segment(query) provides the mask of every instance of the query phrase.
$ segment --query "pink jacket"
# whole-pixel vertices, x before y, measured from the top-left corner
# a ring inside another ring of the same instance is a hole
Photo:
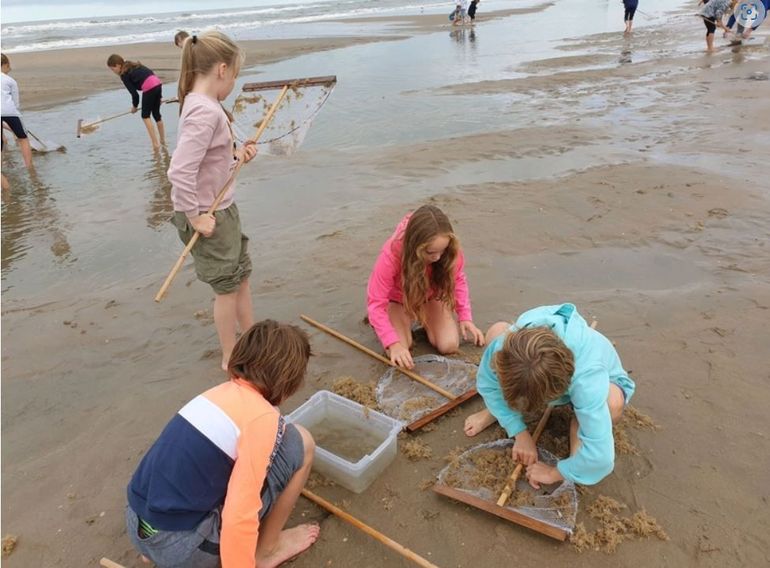
[[[411,216],[410,212],[401,221],[393,234],[384,244],[376,261],[368,282],[367,298],[368,319],[385,349],[399,341],[398,335],[388,316],[388,302],[403,303],[403,294],[401,280],[401,258],[404,232]],[[456,268],[455,283],[455,302],[456,312],[460,321],[472,321],[472,315],[468,284],[464,269],[464,257],[462,251],[459,251]]]

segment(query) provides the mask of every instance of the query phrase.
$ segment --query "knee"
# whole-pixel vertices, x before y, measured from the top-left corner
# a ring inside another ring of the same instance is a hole
[[[485,338],[487,344],[500,335],[504,334],[508,329],[511,325],[509,323],[500,321],[501,322],[497,322],[490,327],[486,333]]]
[[[625,397],[621,388],[614,384],[610,384],[610,391],[608,397],[608,406],[613,424],[617,423],[621,418],[625,405]]]
[[[302,439],[304,455],[303,463],[303,467],[308,467],[312,465],[316,444],[310,432],[304,427],[299,425],[295,425]]]
[[[435,346],[436,350],[441,354],[444,355],[456,353],[459,349],[459,336],[451,336],[441,337],[441,336],[437,338]]]

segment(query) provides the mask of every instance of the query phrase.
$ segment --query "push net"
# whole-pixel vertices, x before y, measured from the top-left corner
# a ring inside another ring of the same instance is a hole
[[[245,84],[241,93],[235,100],[232,111],[234,135],[241,143],[254,136],[267,117],[272,106],[280,99],[277,109],[268,122],[257,143],[258,153],[262,155],[285,156],[292,154],[303,142],[316,116],[330,96],[336,84],[336,77],[318,77],[315,78]],[[285,96],[281,97],[284,86],[288,86]]]
[[[510,439],[504,439],[478,445],[452,457],[450,463],[438,474],[438,483],[454,488],[494,504],[496,503],[516,465],[511,458],[511,451],[514,441]],[[575,526],[578,504],[577,492],[574,483],[566,480],[552,486],[543,486],[537,491],[521,475],[515,488],[505,507],[572,533]],[[543,448],[538,448],[539,461],[554,466],[558,458]]]
[[[390,368],[380,378],[375,391],[377,403],[382,412],[407,423],[412,423],[439,407],[447,403],[447,399],[424,385],[409,378],[394,368]],[[414,358],[415,368],[412,370],[434,384],[458,396],[463,394],[475,387],[475,382],[477,367],[464,361],[451,359],[436,355],[425,355]]]

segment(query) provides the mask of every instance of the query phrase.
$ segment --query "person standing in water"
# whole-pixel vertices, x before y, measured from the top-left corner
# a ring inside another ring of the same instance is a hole
[[[17,140],[26,166],[28,170],[33,171],[32,152],[27,134],[21,120],[18,83],[8,74],[11,69],[10,60],[4,53],[1,56],[2,73],[0,83],[2,96],[1,103],[2,123],[10,128]],[[3,188],[8,188],[8,183],[3,175]],[[5,144],[5,136],[2,136],[3,148]]]
[[[475,18],[478,4],[479,4],[480,0],[471,0],[467,13],[471,21],[471,23],[475,22]]]
[[[624,7],[625,11],[624,17],[625,27],[625,34],[628,34],[632,32],[633,19],[638,6],[638,0],[623,0]]]
[[[161,145],[165,145],[165,130],[161,115],[160,108],[162,101],[162,84],[160,80],[150,69],[138,62],[126,61],[120,55],[112,54],[107,61],[107,66],[117,75],[121,78],[132,98],[132,104],[131,113],[139,111],[140,97],[138,92],[142,91],[141,102],[141,116],[147,129],[153,148],[158,149]],[[155,121],[158,133],[157,137],[150,118],[151,114]]]

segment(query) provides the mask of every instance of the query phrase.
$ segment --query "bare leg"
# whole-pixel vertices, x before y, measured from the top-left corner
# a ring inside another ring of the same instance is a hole
[[[301,553],[312,545],[318,538],[320,530],[319,525],[303,524],[293,528],[284,530],[285,525],[306,482],[311,469],[315,445],[312,437],[309,432],[300,426],[296,426],[303,439],[304,449],[304,461],[300,469],[293,475],[286,488],[276,501],[271,511],[261,524],[256,552],[256,563],[259,568],[273,568]]]
[[[611,382],[607,402],[609,408],[613,426],[619,421],[622,415],[625,404],[625,397],[621,388]],[[580,442],[578,436],[578,429],[579,425],[577,419],[573,416],[570,425],[570,455],[574,455],[580,447]]]
[[[18,138],[18,144],[20,148],[26,168],[29,170],[33,170],[34,166],[32,160],[32,151],[31,146],[27,138]]]
[[[237,303],[238,293],[234,292],[229,294],[216,294],[214,304],[214,320],[220,342],[222,353],[222,369],[226,371],[229,361],[230,355],[236,343]]]
[[[496,418],[490,413],[488,409],[484,409],[469,416],[466,420],[464,426],[464,431],[467,436],[471,437],[476,435],[496,422]],[[485,344],[487,345],[497,337],[507,332],[510,327],[510,323],[506,322],[497,322],[490,327],[485,336]]]
[[[237,292],[236,309],[237,315],[237,319],[241,332],[244,332],[254,325],[252,301],[250,291],[249,281],[248,278],[242,281]]]
[[[459,334],[458,325],[453,315],[447,305],[440,301],[432,300],[425,305],[425,327],[429,341],[437,350],[440,354],[446,354],[455,353],[459,348]]]
[[[394,302],[390,302],[388,306],[388,316],[397,333],[399,338],[399,342],[408,348],[412,348],[413,340],[411,329],[412,321],[403,306],[404,305]]]
[[[166,145],[165,128],[164,124],[162,120],[156,122],[156,124],[158,131],[160,145],[164,146]]]
[[[4,174],[2,174],[2,190],[9,190],[10,188],[10,184],[8,180]]]
[[[153,147],[155,149],[159,148],[159,143],[155,133],[155,130],[153,126],[150,118],[144,118],[143,121],[145,125]]]
[[[707,50],[705,50],[709,53],[710,53],[714,51],[714,34],[709,32],[706,36]]]

